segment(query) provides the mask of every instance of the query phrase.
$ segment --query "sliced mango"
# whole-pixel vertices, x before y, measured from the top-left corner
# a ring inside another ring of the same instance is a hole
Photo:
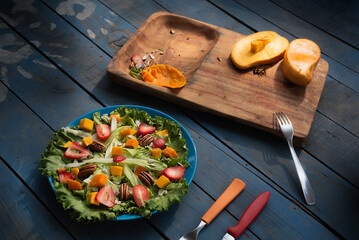
[[[313,77],[313,73],[320,59],[321,54],[319,46],[312,41],[307,39],[296,39],[291,42],[284,56],[283,65],[283,72],[285,77],[292,82],[296,84],[301,86],[305,86],[311,82]]]
[[[289,44],[288,40],[285,38],[272,31],[263,31],[241,38],[234,46],[231,53],[231,59],[235,66],[241,69],[247,69],[259,65],[267,64],[275,62],[282,58]]]
[[[185,78],[181,72],[175,68],[168,65],[158,64],[157,65],[153,65],[142,71],[142,78],[145,82],[160,86],[162,86],[172,88],[179,88],[183,87],[186,83],[186,79]]]

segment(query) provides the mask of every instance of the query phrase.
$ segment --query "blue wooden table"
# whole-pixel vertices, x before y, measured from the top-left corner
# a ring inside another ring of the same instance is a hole
[[[202,216],[234,178],[241,178],[246,184],[245,190],[200,233],[200,239],[221,239],[228,227],[234,226],[250,203],[262,192],[270,190],[271,196],[265,208],[239,239],[359,239],[359,23],[359,1],[263,0],[209,0],[155,1],[143,0],[37,0],[19,1],[1,0],[0,5],[0,105],[0,239],[176,239],[197,226]],[[316,195],[316,204],[308,207],[305,203],[289,150],[285,141],[270,134],[221,117],[181,107],[134,90],[117,85],[109,80],[106,74],[107,63],[153,12],[168,11],[248,35],[258,31],[270,30],[275,31],[290,41],[297,38],[307,38],[316,42],[322,50],[322,56],[330,65],[325,85],[306,144],[296,151],[311,182]],[[47,179],[39,171],[39,159],[54,131],[66,125],[79,116],[96,109],[108,106],[125,104],[146,106],[157,109],[174,117],[188,130],[194,141],[198,152],[198,162],[196,174],[187,194],[180,205],[172,206],[168,212],[155,214],[150,220],[144,219],[122,222],[104,222],[87,224],[74,221],[57,201]]]

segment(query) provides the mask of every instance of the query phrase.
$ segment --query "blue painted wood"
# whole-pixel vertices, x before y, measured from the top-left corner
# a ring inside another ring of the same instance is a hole
[[[299,188],[298,190],[298,182],[295,182],[296,178],[292,178],[293,181],[290,186],[290,189],[296,189],[299,194],[297,195],[298,199],[302,199],[301,192]],[[216,134],[217,133],[222,136],[223,135],[219,133],[223,130],[221,128],[217,126],[216,128],[212,128],[211,131]],[[343,173],[350,179],[352,179],[351,174],[349,171],[347,171]],[[172,6],[172,8],[169,7],[171,6],[166,5],[166,8],[171,9],[177,9],[178,5],[179,4],[173,4],[176,6]],[[332,147],[328,146],[328,148],[321,151],[325,152],[327,150],[335,151],[336,150]],[[294,170],[290,173],[288,173],[288,176],[296,176]],[[349,133],[344,131],[340,136],[343,135],[349,135]],[[354,136],[351,137],[354,142],[358,139]],[[291,157],[287,154],[287,158],[290,162],[291,161]],[[345,142],[341,145],[344,146],[348,146],[347,144],[349,143]],[[346,214],[350,216],[350,212],[348,210]],[[321,141],[326,141],[327,139],[322,138]],[[259,149],[266,149],[262,144],[262,148]],[[355,155],[351,155],[351,157],[355,158]],[[288,181],[288,179],[283,179],[283,181]],[[337,164],[337,160],[333,165]],[[112,10],[117,11],[117,8]],[[321,176],[325,176],[326,174],[325,173]],[[321,183],[318,183],[319,186],[321,186]],[[313,159],[311,159],[315,162],[317,161]],[[206,121],[202,119],[204,123]],[[327,164],[327,161],[325,161],[325,164]],[[271,168],[267,170],[271,171]],[[328,180],[324,180],[325,183]],[[260,137],[259,135],[255,137]],[[336,143],[332,141],[331,143]],[[183,4],[183,2],[180,3]],[[336,89],[336,88],[337,87],[333,88]],[[201,119],[200,122],[202,122]],[[252,143],[255,144],[255,142]],[[335,225],[335,223],[332,224]],[[335,160],[337,159],[332,159]]]
[[[251,202],[261,193],[265,191],[270,191],[271,195],[270,199],[266,206],[259,216],[249,227],[260,239],[285,239],[294,237],[300,239],[325,239],[323,238],[337,239],[331,232],[318,222],[313,223],[312,217],[305,212],[289,199],[283,197],[282,193],[278,192],[277,186],[269,184],[258,175],[258,171],[251,167],[247,167],[245,161],[229,150],[223,150],[220,143],[202,128],[196,125],[186,126],[188,121],[183,118],[183,122],[194,139],[199,158],[194,182],[198,184],[215,199],[219,197],[221,193],[220,189],[225,189],[234,178],[238,178],[244,181],[246,186],[243,191],[227,208],[233,215],[239,219]],[[309,211],[313,210],[309,207]],[[200,213],[198,217],[202,217]]]
[[[339,40],[329,35],[305,21],[297,17],[269,1],[264,0],[258,1],[241,0],[237,2],[252,11],[256,13],[265,19],[281,28],[290,32],[298,38],[306,38],[310,39],[318,44],[323,52],[324,52],[329,56],[357,72],[359,72],[359,66],[357,63],[359,60],[359,51],[345,44]]]
[[[303,206],[343,236],[350,239],[358,235],[359,231],[356,224],[359,220],[359,215],[353,212],[356,207],[356,203],[359,199],[359,190],[338,176],[304,151],[296,149],[298,155],[312,185],[316,196],[316,205],[308,207],[305,203],[291,156],[286,142],[280,138],[274,137],[269,134],[229,120],[207,114],[193,112],[192,116],[200,122],[210,133],[215,133],[215,137],[229,146],[233,151],[246,160],[243,165],[249,164],[259,171],[269,179],[277,186],[281,188],[297,201],[303,204]],[[198,166],[198,173],[202,168],[204,166]],[[211,161],[218,161],[222,158],[216,158]],[[195,129],[201,134],[206,135],[198,129]],[[220,167],[221,163],[217,165],[216,172]],[[214,137],[207,134],[208,139]],[[228,171],[234,167],[226,167]],[[205,151],[210,151],[210,147]],[[211,143],[217,144],[210,140]],[[205,171],[201,174],[205,175]]]
[[[357,116],[357,111],[349,110],[344,106],[349,106],[345,100],[349,92],[353,96],[351,106],[356,106],[359,102],[359,95],[354,91],[344,86],[328,76],[327,80],[332,84],[325,86],[318,110],[323,114],[327,116],[329,115],[331,120],[335,121],[349,131],[354,132],[351,142],[356,142],[358,134],[356,134],[357,123],[359,120]],[[233,2],[225,1],[226,5],[223,6],[222,0],[220,6],[224,8],[235,16],[241,16],[245,23],[250,23],[252,28],[261,28],[257,30],[268,30],[268,28],[275,30],[292,40],[293,36],[275,26],[265,20],[262,27],[261,24],[263,22],[262,18],[254,14],[244,7],[238,8],[238,3],[235,8],[231,8]],[[330,146],[334,145],[344,149],[349,147],[347,141],[342,141],[342,136],[346,136],[351,135],[343,129],[342,131],[331,131],[337,134],[335,138],[330,138],[330,141],[325,149],[322,145],[318,146],[311,146],[311,151],[309,152],[315,156],[323,155],[323,153],[329,153],[328,155],[334,158],[325,159],[325,164],[327,164],[333,169],[339,160],[335,157],[336,149]],[[169,4],[165,1],[159,1],[165,8],[180,14],[185,14],[187,9],[188,2],[172,2]],[[120,5],[114,1],[107,1],[107,4],[115,11],[122,14]],[[348,179],[353,179],[351,171],[344,171],[349,168],[347,166],[342,168],[340,174]],[[317,125],[314,125],[310,133],[319,136],[315,133],[321,131],[320,126]],[[338,104],[330,104],[330,102],[335,101],[339,96],[344,100],[336,103]],[[358,81],[354,78],[348,78],[353,82],[359,87]],[[350,155],[349,163],[357,157],[354,155]],[[203,9],[207,6],[203,2],[197,1],[198,6],[201,2]],[[338,87],[339,88],[343,89],[343,92],[337,92]],[[193,15],[188,14],[189,17],[198,17]],[[218,25],[221,25],[221,21],[217,21]],[[347,118],[338,117],[342,115]],[[318,126],[319,130],[314,127]],[[359,77],[357,73],[355,77]],[[330,99],[329,103],[326,99]],[[145,20],[143,16],[143,22]],[[351,119],[349,121],[345,119]],[[324,141],[327,142],[326,138]],[[268,27],[267,29],[263,28]]]
[[[342,0],[326,1],[322,0],[318,1],[303,0],[299,2],[292,0],[287,1],[277,0],[274,3],[313,25],[330,34],[358,48],[359,48],[359,35],[357,30],[359,27],[359,2],[351,0],[341,1]]]
[[[100,92],[101,91],[97,92],[100,93]],[[105,93],[104,91],[103,93]],[[97,94],[96,93],[96,95],[97,95]],[[114,95],[115,97],[115,94]],[[219,192],[219,191],[218,190],[218,192]]]
[[[9,166],[17,173],[36,195],[39,200],[45,205],[63,226],[77,239],[92,239],[113,238],[113,236],[121,236],[127,239],[161,239],[161,236],[144,220],[125,222],[109,222],[86,224],[77,222],[69,217],[69,215],[56,200],[47,178],[41,175],[38,169],[39,166],[38,161],[47,143],[51,138],[53,131],[18,99],[0,82],[0,96],[6,96],[0,100],[0,111],[1,115],[0,120],[0,143],[3,147],[0,148],[0,155]],[[27,206],[25,200],[22,201],[26,210],[30,212],[34,209],[34,215],[30,220],[28,216],[15,214],[14,218],[21,217],[26,217],[23,221],[36,222],[36,212],[38,209],[40,216],[43,206],[39,203],[33,202],[31,196]],[[37,225],[28,230],[36,232],[41,230],[45,223],[37,222]],[[42,230],[46,233],[49,230],[58,229],[60,235],[60,227],[55,224],[51,228]],[[51,236],[52,234],[48,232],[48,236],[55,239],[62,237],[60,236]],[[5,180],[0,181],[0,185],[5,184],[8,179],[4,177]],[[45,220],[52,224],[51,218],[46,217]],[[10,198],[12,205],[15,198]],[[21,237],[18,239],[26,239],[26,237]],[[0,199],[5,195],[1,194]],[[26,228],[29,225],[23,224]],[[41,239],[48,239],[46,237],[40,238]],[[10,122],[12,127],[8,127]],[[4,215],[1,215],[3,220]],[[136,230],[141,229],[141,231]]]
[[[265,19],[260,15],[241,5],[242,4],[237,4],[232,0],[211,0],[210,2],[214,4],[230,14],[235,18],[257,31],[265,31],[269,30],[274,31],[291,41],[297,38],[296,32],[293,32],[293,27],[287,27],[283,28]],[[359,84],[357,80],[359,78],[359,74],[345,66],[340,62],[327,55],[325,51],[322,51],[322,58],[326,60],[329,64],[329,68],[328,75],[356,91],[359,92]],[[291,14],[286,13],[289,19],[291,19]],[[273,9],[272,11],[277,11],[277,9]]]
[[[189,193],[185,196],[181,204],[173,207],[167,212],[161,214],[157,214],[150,218],[150,222],[161,230],[167,236],[171,239],[179,239],[181,236],[197,227],[201,220],[201,218],[214,202],[215,201],[206,194],[195,184],[190,184]],[[228,227],[237,225],[238,220],[238,216],[233,216],[224,210],[208,225],[200,232],[199,239],[221,239],[225,233]],[[251,228],[246,230],[241,237],[241,239],[260,239],[250,231]],[[231,178],[226,187],[224,185],[223,192],[232,180]],[[238,199],[241,197],[241,193],[237,198]],[[182,218],[187,219],[183,222]]]
[[[98,7],[98,1],[89,1],[83,2],[79,1],[72,7],[64,1],[50,0],[52,1],[41,1],[50,7],[60,15],[81,30],[95,44],[101,48],[106,48],[107,52],[112,55],[115,55],[119,49],[123,46],[136,30],[132,25],[112,11],[104,6]],[[69,5],[70,9],[74,9],[74,14],[70,14],[65,10]],[[85,17],[81,17],[81,14],[86,11],[90,12]]]
[[[359,186],[359,184],[353,174],[351,166],[355,166],[357,155],[352,153],[352,149],[358,149],[357,129],[357,111],[351,108],[358,104],[359,97],[356,92],[339,83],[332,78],[328,77],[318,108],[320,113],[331,118],[324,121],[332,127],[323,129],[322,125],[314,122],[309,135],[307,143],[304,147],[309,153],[320,159],[324,159],[323,163],[334,169],[347,179],[357,186]],[[258,31],[273,30],[277,32],[292,41],[294,36],[290,34],[291,29],[282,29],[267,21],[264,21],[262,17],[250,11],[246,8],[239,4],[233,4],[233,1],[212,1],[220,7]],[[348,74],[347,68],[341,67],[331,58],[329,74],[339,77],[339,81],[349,85],[355,87],[359,90],[358,74]],[[336,169],[338,163],[341,163],[342,168]],[[343,131],[342,126],[349,131]],[[317,139],[313,142],[313,135]],[[348,153],[345,149],[351,149]],[[333,121],[340,125],[333,124]],[[330,60],[327,56],[325,60]],[[346,161],[341,161],[344,157]],[[336,157],[340,154],[340,158]],[[342,154],[342,149],[345,154]],[[324,158],[320,157],[327,156]]]
[[[9,239],[45,239],[50,238],[73,239],[73,238],[46,209],[32,194],[12,172],[4,163],[0,157],[0,172],[2,180],[0,182],[0,201],[2,208],[0,216],[0,222],[1,226],[0,231],[0,238],[4,240]],[[5,88],[1,84],[0,89]],[[41,224],[41,228],[37,227]]]

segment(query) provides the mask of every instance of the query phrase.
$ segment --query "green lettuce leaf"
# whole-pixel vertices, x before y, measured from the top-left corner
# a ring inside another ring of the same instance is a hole
[[[116,192],[119,186],[118,182],[131,184],[132,186],[142,184],[138,177],[136,177],[131,169],[138,164],[147,167],[156,179],[158,176],[158,171],[170,166],[181,165],[187,167],[186,157],[188,152],[186,146],[186,142],[182,137],[179,124],[174,123],[170,120],[158,117],[151,118],[148,113],[135,109],[129,109],[124,106],[115,110],[112,114],[121,114],[121,119],[117,129],[113,131],[110,138],[105,141],[105,145],[108,146],[119,140],[119,133],[121,129],[130,127],[137,129],[139,123],[144,122],[156,126],[158,132],[165,129],[169,130],[169,136],[165,137],[167,145],[175,149],[179,156],[175,159],[168,159],[163,156],[159,159],[152,159],[149,154],[151,150],[148,146],[124,150],[127,159],[123,162],[118,164],[124,167],[123,176],[119,177],[110,176],[109,166],[114,164],[112,158],[104,158],[105,152],[101,153],[95,153],[92,159],[78,160],[68,159],[63,156],[66,149],[62,147],[69,141],[74,141],[81,142],[82,138],[92,134],[86,131],[80,130],[73,126],[60,129],[54,133],[52,141],[48,143],[44,151],[41,155],[39,171],[47,177],[52,176],[57,198],[64,208],[71,210],[70,215],[79,221],[98,221],[114,219],[117,215],[126,214],[134,214],[149,218],[154,210],[166,211],[170,205],[180,202],[182,197],[188,192],[188,186],[186,180],[182,179],[177,182],[172,182],[164,189],[160,189],[155,185],[148,189],[151,198],[146,202],[145,206],[138,207],[133,200],[119,202],[112,208],[108,208],[102,205],[99,206],[91,205],[86,201],[87,192],[96,191],[100,189],[93,187],[89,187],[88,183],[94,175],[83,181],[84,190],[78,191],[68,191],[66,183],[59,183],[59,177],[56,169],[66,168],[69,172],[71,167],[79,167],[85,164],[92,163],[96,163],[98,167],[94,174],[102,172],[106,170],[108,178],[115,182],[107,182],[113,189]],[[100,116],[100,112],[96,112],[93,117],[97,125],[108,121],[107,117]]]
[[[150,210],[167,211],[170,206],[175,203],[180,203],[182,198],[188,191],[188,185],[185,179],[181,179],[181,180],[177,182],[173,182],[169,184],[163,189],[167,191],[167,193],[165,194],[159,195],[146,201],[146,205]]]
[[[56,192],[56,197],[58,201],[62,204],[65,210],[70,210],[70,215],[78,221],[83,221],[87,222],[94,221],[107,220],[111,220],[116,218],[116,213],[110,209],[104,206],[96,206],[88,205],[82,196],[82,195],[73,194],[72,192],[67,189],[67,185],[61,182],[55,190]]]

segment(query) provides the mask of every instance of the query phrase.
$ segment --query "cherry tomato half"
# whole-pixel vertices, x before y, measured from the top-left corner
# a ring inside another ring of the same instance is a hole
[[[102,139],[106,139],[111,135],[111,131],[110,127],[106,124],[98,124],[96,127],[96,132],[99,138]]]

